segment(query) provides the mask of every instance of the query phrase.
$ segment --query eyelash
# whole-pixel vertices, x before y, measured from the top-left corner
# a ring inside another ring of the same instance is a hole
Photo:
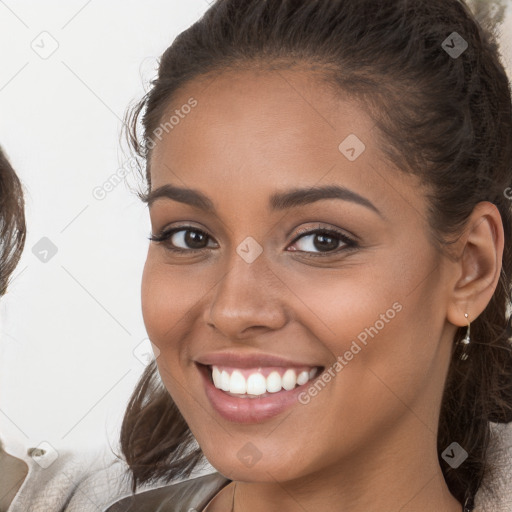
[[[347,250],[358,248],[358,243],[340,231],[333,229],[320,228],[312,230],[304,228],[298,231],[298,236],[293,240],[292,244],[296,243],[299,239],[307,235],[323,234],[337,238],[345,244],[346,246],[333,251],[322,253],[313,253],[306,251],[293,251],[303,253],[308,257],[325,257],[334,255]],[[200,233],[210,239],[212,238],[204,231],[198,228],[191,226],[180,226],[167,230],[163,230],[160,234],[156,235],[151,234],[149,241],[160,243],[166,243],[176,233],[182,231],[190,231]],[[174,247],[167,243],[165,248],[172,252],[181,254],[186,253],[192,253],[204,250],[207,248],[199,249],[185,249]]]

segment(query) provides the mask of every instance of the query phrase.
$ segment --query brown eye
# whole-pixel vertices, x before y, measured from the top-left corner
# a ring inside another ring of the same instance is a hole
[[[196,249],[200,249],[206,247],[208,238],[206,234],[202,232],[198,231],[187,230],[183,230],[174,233],[173,238],[175,237],[177,241],[182,242],[188,246],[188,248]],[[185,233],[185,236],[181,235],[174,237],[179,233]],[[206,245],[204,244],[206,240]]]
[[[336,253],[348,248],[353,248],[357,246],[357,243],[342,233],[334,230],[320,229],[304,232],[301,236],[295,239],[294,245],[299,245],[299,249],[295,249],[293,250],[309,253],[313,253],[312,256],[323,255],[330,255]]]
[[[191,226],[183,227],[183,226],[164,231],[158,235],[152,235],[150,238],[151,241],[165,243],[167,249],[178,252],[188,252],[205,249],[208,245],[209,235],[203,231]]]

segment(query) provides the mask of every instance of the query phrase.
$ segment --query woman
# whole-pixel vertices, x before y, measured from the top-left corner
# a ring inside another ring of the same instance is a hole
[[[141,287],[145,325],[158,357],[141,379],[125,415],[120,443],[132,472],[134,487],[161,478],[171,482],[185,477],[207,459],[218,473],[143,494],[110,510],[292,511],[305,510],[482,512],[488,504],[478,502],[479,492],[495,483],[489,458],[492,424],[512,422],[512,373],[510,299],[512,269],[510,188],[512,181],[511,94],[493,37],[476,22],[465,3],[457,0],[219,0],[162,54],[157,80],[131,116],[130,142],[146,164],[147,191],[141,194],[149,206],[152,234]]]

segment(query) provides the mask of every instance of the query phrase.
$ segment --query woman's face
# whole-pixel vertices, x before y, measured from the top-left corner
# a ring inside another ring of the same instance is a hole
[[[426,443],[435,447],[440,403],[456,327],[445,320],[451,262],[436,250],[429,239],[425,193],[416,178],[408,177],[385,162],[372,121],[354,101],[339,99],[315,77],[300,71],[226,72],[208,81],[194,81],[183,88],[162,120],[167,128],[158,130],[151,162],[152,195],[150,212],[153,236],[178,228],[165,242],[151,242],[143,276],[142,291],[143,313],[149,337],[159,350],[158,367],[165,385],[211,464],[229,478],[253,481],[283,481],[332,471],[348,463],[355,473],[358,465],[377,464]],[[218,390],[210,380],[214,365],[219,369],[218,385],[237,393]],[[240,396],[248,382],[251,396]],[[319,191],[331,186],[331,194]],[[315,378],[314,368],[323,370]]]

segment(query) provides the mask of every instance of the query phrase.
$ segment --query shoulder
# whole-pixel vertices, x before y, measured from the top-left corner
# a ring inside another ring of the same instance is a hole
[[[475,498],[475,510],[498,512],[510,512],[512,509],[512,423],[504,424],[497,424],[491,423],[492,429],[492,435],[489,453],[489,460],[492,467],[492,471],[488,473],[484,480],[480,489]]]
[[[46,443],[45,447],[29,448],[25,454],[17,454],[16,459],[28,466],[28,473],[11,503],[9,512],[30,512],[34,511],[57,512],[96,512],[109,505],[114,500],[130,494],[130,485],[125,464],[109,452],[102,450],[88,454],[57,450]]]
[[[129,497],[119,501],[115,504],[108,508],[106,512],[173,512],[177,510],[184,511],[194,510],[196,512],[201,511],[214,496],[225,486],[230,483],[230,480],[219,473],[213,473],[179,482],[143,492]]]
[[[131,477],[126,463],[104,448],[88,453],[74,452],[67,450],[57,450],[47,443],[43,445],[16,453],[0,460],[0,475],[15,466],[25,470],[23,482],[13,497],[7,512],[104,512],[146,512],[163,511],[179,509],[185,512],[192,508],[199,510],[221,489],[231,481],[218,473],[204,474],[171,484],[161,481],[154,482],[143,487],[134,495],[131,486]]]

